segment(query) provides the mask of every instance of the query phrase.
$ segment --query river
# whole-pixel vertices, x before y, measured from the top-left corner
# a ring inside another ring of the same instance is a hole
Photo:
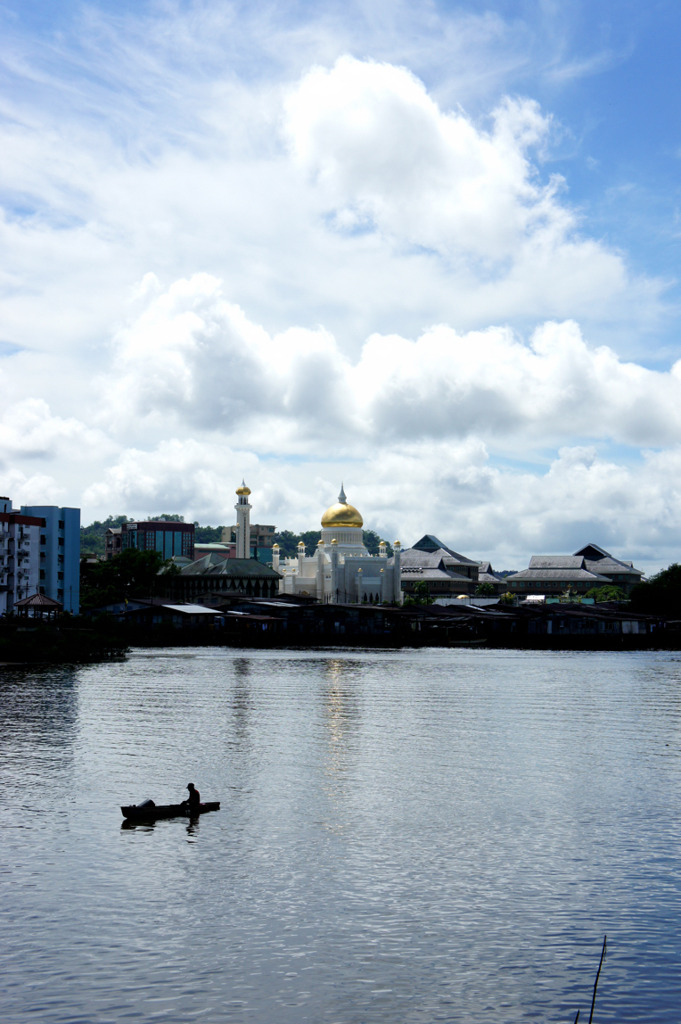
[[[681,656],[671,652],[581,653],[425,649],[400,651],[262,651],[205,648],[134,651],[125,663],[45,670],[0,669],[0,817],[3,852],[0,874],[0,1018],[5,1024],[143,1022],[229,1024],[500,1024],[524,1021],[586,1023],[604,935],[609,943],[598,986],[594,1021],[678,1024],[681,983]],[[180,818],[122,829],[121,803],[180,801],[190,780],[222,809],[191,823]]]

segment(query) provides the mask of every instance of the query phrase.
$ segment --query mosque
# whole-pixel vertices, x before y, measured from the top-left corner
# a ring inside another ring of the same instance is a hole
[[[321,519],[321,537],[315,554],[311,557],[306,556],[304,543],[299,542],[297,558],[280,558],[278,545],[274,543],[272,567],[281,574],[279,594],[315,597],[319,602],[334,604],[401,603],[401,546],[399,541],[395,541],[393,558],[388,559],[386,542],[381,541],[378,555],[370,555],[364,546],[362,533],[363,519],[358,510],[349,504],[342,485],[338,501],[325,511]],[[246,522],[242,531],[246,535]]]

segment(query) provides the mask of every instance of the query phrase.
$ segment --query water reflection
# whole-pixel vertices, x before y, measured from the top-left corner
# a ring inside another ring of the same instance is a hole
[[[345,660],[330,658],[325,664],[325,689],[323,693],[323,711],[327,742],[323,790],[327,798],[330,813],[324,825],[331,833],[342,834],[345,824],[347,789],[350,784],[349,775],[353,765],[352,740],[360,725],[360,711],[358,699],[351,687],[352,681],[357,676],[357,665]]]
[[[19,773],[30,793],[29,810],[18,814],[12,785],[0,788],[5,870],[0,875],[3,1024],[61,1024],[68,1020],[162,1020],[178,1024],[197,1018],[229,1024],[377,1024],[451,1022],[562,1024],[588,1005],[603,934],[609,938],[597,1003],[597,1020],[676,1024],[678,1017],[681,814],[681,664],[664,654],[563,656],[499,652],[241,652],[140,653],[123,665],[102,666],[55,680],[51,696],[35,674],[4,708],[1,763],[11,781]],[[193,777],[206,799],[230,794],[221,811],[207,819],[117,824],[126,793],[177,793]],[[70,766],[61,777],[45,753]]]
[[[8,733],[30,735],[32,742],[47,743],[64,743],[73,732],[77,716],[76,672],[72,669],[51,668],[43,670],[0,670],[0,719],[4,736]]]
[[[232,689],[231,705],[235,727],[235,734],[239,745],[245,745],[248,739],[249,715],[252,709],[253,700],[249,681],[251,668],[248,658],[235,658],[232,664],[234,682]]]

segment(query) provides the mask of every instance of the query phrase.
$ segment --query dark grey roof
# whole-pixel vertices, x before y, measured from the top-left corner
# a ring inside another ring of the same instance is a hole
[[[458,561],[449,553],[447,549],[439,548],[433,551],[425,551],[421,549],[411,548],[403,552],[401,556],[401,574],[404,578],[409,572],[424,571],[432,572],[438,571],[452,579],[464,581],[470,585],[470,579],[460,573],[456,572],[456,568],[465,564],[472,564],[476,565],[479,563],[472,563],[468,560],[464,563]]]
[[[263,564],[255,559],[227,559],[214,553],[210,553],[180,569],[181,576],[190,575],[200,575],[263,578],[280,578],[280,573],[268,566]]]
[[[610,578],[589,571],[583,568],[568,567],[564,568],[553,567],[549,568],[535,568],[531,567],[507,577],[507,581],[552,582],[556,581],[571,582],[593,582],[593,584],[607,584],[611,582]]]
[[[632,575],[643,577],[643,572],[634,568],[632,563],[623,561],[615,558],[597,545],[589,544],[573,555],[536,555],[531,557],[529,569],[557,569],[582,568],[597,575],[617,576]]]
[[[438,567],[442,561],[444,557],[450,557],[444,549],[437,549],[433,551],[425,551],[418,549],[411,548],[402,552],[400,560],[402,568],[411,566],[434,567]]]
[[[479,583],[491,582],[494,583],[501,583],[505,582],[505,578],[493,570],[490,562],[481,562],[479,567],[478,580]]]
[[[471,585],[471,580],[467,577],[455,573],[442,570],[438,567],[426,566],[403,566],[401,569],[401,578],[402,582],[427,580],[428,581],[449,581],[463,584],[467,587]]]
[[[595,560],[585,558],[586,567],[591,571],[611,576],[618,575],[634,575],[639,577],[643,577],[643,572],[633,567],[632,563],[623,562],[610,556],[608,556]]]
[[[450,548],[433,535],[424,535],[421,539],[414,544],[410,550],[415,549],[422,552],[434,552],[440,550],[445,552],[461,564],[472,564],[477,565],[478,563],[458,553]]]
[[[580,556],[554,555],[535,555],[531,557],[529,567],[531,569],[577,569],[584,568],[584,558]]]
[[[604,557],[612,557],[609,553],[596,544],[590,543],[576,552],[575,555],[594,560]]]

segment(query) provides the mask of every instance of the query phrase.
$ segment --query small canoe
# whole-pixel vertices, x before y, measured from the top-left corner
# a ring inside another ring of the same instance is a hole
[[[190,818],[207,812],[220,810],[220,802],[204,802],[200,804],[198,809],[190,809],[184,804],[158,805],[149,800],[139,805],[121,806],[121,810],[125,819],[129,821],[153,821],[161,818],[184,817]]]

